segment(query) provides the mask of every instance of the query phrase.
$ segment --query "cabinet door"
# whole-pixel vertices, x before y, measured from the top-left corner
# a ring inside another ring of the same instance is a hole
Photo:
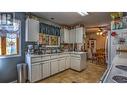
[[[75,57],[71,57],[71,69],[73,69],[79,71],[80,71],[80,59],[79,59]]]
[[[64,43],[69,43],[69,30],[68,29],[64,29]]]
[[[76,38],[75,29],[72,29],[69,31],[70,35],[70,39],[69,43],[75,43],[76,42]]]
[[[50,61],[45,61],[47,62],[42,63],[42,78],[45,78],[50,76]]]
[[[35,42],[39,40],[39,21],[32,19],[27,19],[26,22],[26,41],[34,41]]]
[[[58,60],[52,60],[51,63],[51,75],[58,73]]]
[[[32,69],[31,75],[32,73],[31,78],[31,82],[33,82],[37,81],[41,79],[41,64],[39,63],[35,64],[33,64],[32,67],[31,71]]]
[[[83,43],[83,28],[76,28],[76,43]]]
[[[58,62],[59,66],[59,71],[61,71],[65,70],[65,58],[60,58]]]
[[[66,63],[65,68],[68,69],[70,68],[70,57],[68,55],[66,58]]]

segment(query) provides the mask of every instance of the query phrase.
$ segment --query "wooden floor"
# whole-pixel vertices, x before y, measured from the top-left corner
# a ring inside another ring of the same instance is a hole
[[[81,72],[77,72],[69,69],[69,70],[64,71],[53,76],[43,80],[42,80],[37,83],[97,83],[100,79],[106,69],[106,65],[104,64],[98,64],[92,63],[89,61],[87,62],[88,64],[87,70],[86,68],[85,70]]]

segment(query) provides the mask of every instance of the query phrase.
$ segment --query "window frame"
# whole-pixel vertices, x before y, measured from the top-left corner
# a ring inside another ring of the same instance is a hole
[[[15,18],[15,15],[13,16],[14,20],[18,20],[20,24],[19,35],[19,44],[18,48],[19,46],[18,51],[19,51],[18,54],[5,55],[0,55],[0,58],[10,58],[17,57],[21,57],[22,54],[21,53],[22,49],[21,51],[21,34],[22,36],[21,27],[22,25],[21,20]]]

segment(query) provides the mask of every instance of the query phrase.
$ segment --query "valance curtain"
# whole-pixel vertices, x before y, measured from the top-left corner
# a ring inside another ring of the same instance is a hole
[[[43,23],[40,23],[40,33],[47,34],[49,35],[60,36],[60,29],[61,28],[57,27]]]

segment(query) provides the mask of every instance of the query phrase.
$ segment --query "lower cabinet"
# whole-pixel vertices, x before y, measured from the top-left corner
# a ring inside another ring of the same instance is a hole
[[[75,57],[71,57],[71,69],[78,70],[76,71],[81,71],[80,64],[80,59]]]
[[[59,71],[61,71],[65,70],[65,58],[60,58],[58,61],[59,67]]]
[[[37,81],[41,79],[41,64],[39,63],[34,63],[36,64],[32,64],[31,73],[32,74],[31,78],[31,82],[33,82]]]
[[[65,69],[69,69],[70,67],[70,56],[67,56],[66,58],[65,65]]]
[[[42,79],[43,79],[50,76],[50,61],[44,61],[41,66],[42,75]]]
[[[51,75],[58,73],[59,71],[58,63],[58,59],[53,59],[55,60],[51,60]]]
[[[31,61],[26,61],[26,62],[28,65],[28,78],[30,81],[31,82],[35,82],[48,77],[57,73],[66,70],[64,69],[68,69],[70,68],[75,70],[80,71],[84,68],[85,65],[81,65],[82,62],[85,62],[83,61],[81,61],[81,57],[79,55],[75,55],[71,54],[73,55],[67,54],[69,55],[61,56],[63,55],[59,56],[54,56],[50,58],[52,59],[49,59],[46,61],[41,60],[41,58],[36,58],[36,61],[35,58],[31,58],[32,62],[33,61],[35,62],[29,63]],[[40,60],[42,61],[37,61]]]

